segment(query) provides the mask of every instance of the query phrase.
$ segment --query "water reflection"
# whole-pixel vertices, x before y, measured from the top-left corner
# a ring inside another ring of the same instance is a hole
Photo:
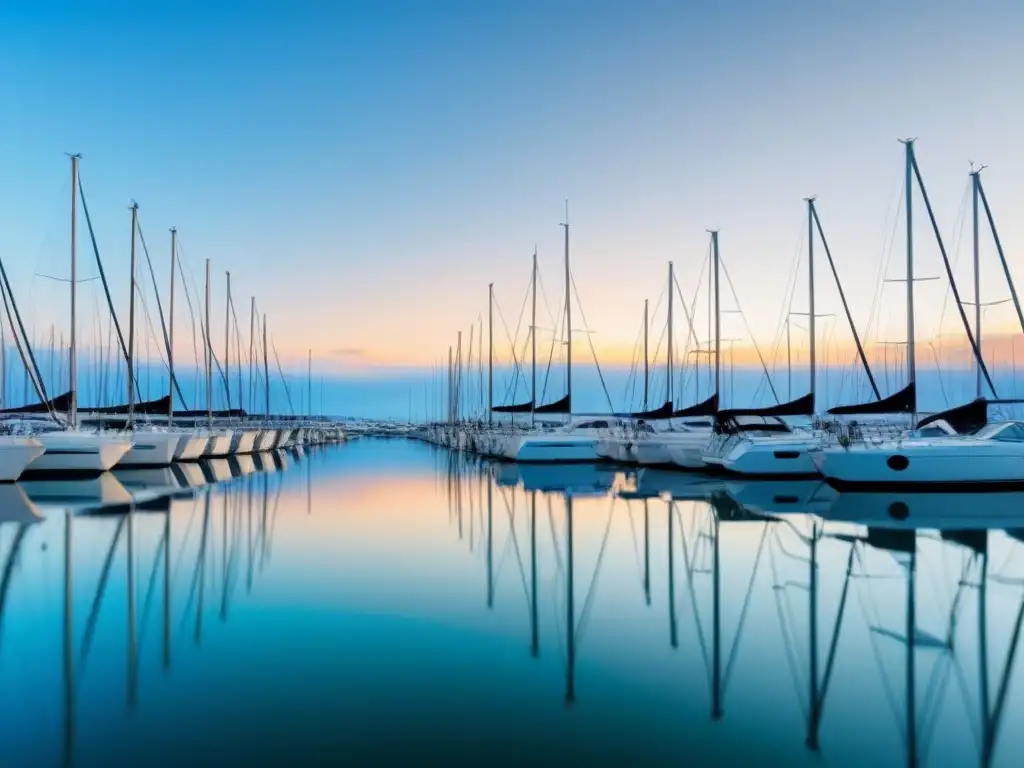
[[[411,762],[426,751],[451,764],[480,764],[498,751],[509,760],[606,764],[793,765],[1016,765],[1024,734],[1006,725],[1024,712],[1016,659],[1024,617],[1024,527],[1017,495],[939,496],[838,495],[816,483],[759,483],[665,472],[624,473],[598,466],[559,470],[495,465],[413,443],[365,441],[328,449],[154,473],[115,473],[91,488],[9,486],[0,488],[0,736],[6,764],[95,766],[332,763],[341,753],[353,764]]]
[[[1014,668],[1024,616],[1024,578],[1010,574],[1024,540],[1024,494],[839,494],[820,482],[743,481],[652,470],[619,475],[607,467],[525,467],[483,463],[450,453],[448,463],[450,504],[461,510],[464,486],[486,484],[488,608],[494,607],[492,547],[495,506],[501,508],[520,572],[524,571],[516,538],[517,515],[528,515],[530,579],[524,590],[530,605],[531,656],[539,654],[536,506],[539,496],[546,507],[552,534],[550,548],[564,607],[565,702],[577,701],[577,668],[614,519],[628,519],[635,538],[634,511],[642,517],[642,601],[651,606],[651,516],[660,510],[665,519],[668,645],[674,652],[684,646],[701,659],[709,685],[707,709],[711,722],[725,719],[730,686],[755,686],[767,667],[787,666],[804,724],[803,744],[810,753],[824,752],[822,732],[848,744],[835,758],[853,764],[869,759],[912,766],[931,763],[994,764],[1004,713],[1011,700],[1020,708],[1021,695],[1013,696]],[[586,509],[598,553],[578,612],[574,529],[580,498],[610,498],[607,516]],[[1000,613],[989,616],[989,591],[994,582],[1002,589]],[[772,607],[780,643],[768,641],[767,605]],[[992,549],[999,550],[1002,569],[997,577],[989,572]],[[881,739],[881,711],[887,706],[892,715],[889,732]],[[848,698],[830,705],[836,721],[825,723],[826,703],[830,695]],[[873,714],[854,723],[842,719],[867,706]],[[990,668],[990,655],[996,645],[1003,648],[998,669]],[[923,612],[920,592],[925,581],[931,589]],[[736,679],[742,667],[752,676],[748,683]],[[966,610],[973,601],[976,619],[967,622]],[[559,506],[563,538],[555,535]],[[768,698],[777,700],[785,691],[774,688]],[[998,625],[1002,638],[991,636],[991,624]],[[1013,748],[1004,753],[1004,765],[1013,760]],[[724,631],[725,616],[731,617],[732,631]],[[864,742],[849,736],[864,729]],[[677,599],[680,578],[685,598]],[[873,665],[878,679],[867,681]]]

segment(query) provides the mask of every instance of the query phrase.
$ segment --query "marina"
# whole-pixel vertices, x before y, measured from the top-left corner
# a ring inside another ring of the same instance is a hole
[[[0,14],[3,119],[0,123],[0,768],[183,768],[428,765],[1016,768],[1024,755],[1024,637],[1024,217],[1024,110],[1019,103],[1024,3],[667,3],[489,2],[180,4],[153,0],[124,9],[109,3],[24,4]]]
[[[1024,609],[1024,516],[1018,494],[840,494],[821,481],[757,481],[592,463],[561,466],[489,462],[413,440],[360,437],[345,444],[265,453],[157,470],[118,470],[97,480],[2,485],[0,529],[0,736],[15,765],[214,764],[225,749],[241,762],[281,759],[299,737],[307,760],[408,761],[425,748],[466,765],[488,759],[497,745],[515,760],[662,763],[685,755],[701,764],[833,764],[1010,766],[1024,743],[1010,724],[1024,712],[1024,690],[1017,655]],[[549,734],[544,740],[519,738],[524,728]]]

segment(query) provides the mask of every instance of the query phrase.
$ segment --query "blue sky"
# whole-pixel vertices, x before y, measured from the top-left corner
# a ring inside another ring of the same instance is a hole
[[[507,317],[518,313],[536,244],[552,312],[561,292],[561,233],[564,199],[569,198],[575,281],[598,349],[630,350],[646,297],[654,304],[663,286],[666,261],[674,258],[685,292],[692,290],[707,249],[706,228],[720,228],[723,253],[756,336],[768,344],[774,335],[793,257],[806,227],[802,197],[814,193],[858,322],[866,322],[902,173],[901,136],[918,136],[918,156],[945,236],[955,231],[971,159],[991,165],[984,178],[1011,264],[1019,266],[1024,232],[1012,213],[1024,198],[1022,85],[1024,9],[1019,3],[803,2],[408,2],[267,3],[36,3],[0,10],[0,68],[9,75],[0,80],[0,248],[20,300],[40,329],[66,324],[65,287],[33,274],[67,275],[68,151],[83,152],[82,175],[103,252],[125,305],[130,199],[136,199],[163,291],[169,225],[180,228],[183,255],[198,278],[205,258],[214,260],[215,318],[223,318],[223,272],[229,269],[241,313],[255,294],[282,354],[346,363],[431,364],[485,309],[489,281]],[[945,287],[922,284],[918,324],[932,333]],[[919,207],[920,275],[941,271]],[[891,335],[901,330],[902,293],[886,288],[883,318]],[[1007,295],[994,269],[986,271],[985,300]],[[822,281],[819,312],[839,311],[832,288]],[[969,276],[965,239],[957,275]],[[728,317],[727,336],[745,335]],[[898,257],[888,272],[901,276]]]

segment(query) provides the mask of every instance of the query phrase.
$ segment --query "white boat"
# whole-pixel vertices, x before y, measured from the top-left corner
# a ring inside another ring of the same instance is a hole
[[[202,456],[208,459],[225,457],[231,454],[232,432],[229,430],[212,432],[209,436],[207,445]]]
[[[175,461],[195,461],[201,458],[210,442],[210,438],[208,434],[190,431],[179,433],[178,442],[174,457]]]
[[[910,436],[905,439],[873,443],[868,442],[824,447],[812,454],[813,461],[828,483],[839,490],[889,490],[929,488],[954,491],[989,490],[1024,485],[1024,422],[1007,421],[988,424],[972,435]]]
[[[521,435],[511,435],[504,441],[503,454],[505,458],[519,462],[558,463],[591,462],[598,461],[602,458],[598,451],[598,441],[606,435],[611,427],[609,421],[602,419],[584,421],[548,432],[525,433]]]
[[[255,445],[255,452],[261,452],[271,450],[278,437],[278,431],[271,429],[263,429],[258,436]]]
[[[0,436],[0,483],[8,483],[16,481],[22,474],[28,465],[44,453],[44,445],[38,440],[31,437],[9,436]]]
[[[29,464],[25,471],[32,474],[57,473],[97,475],[113,468],[131,448],[133,442],[125,437],[99,433],[80,432],[73,431],[58,431],[38,434],[33,437],[43,445],[44,453]]]
[[[232,447],[232,453],[245,455],[253,453],[255,449],[255,444],[259,433],[257,430],[246,429],[242,430],[236,430]]]
[[[170,465],[174,460],[180,441],[179,433],[142,430],[137,430],[130,432],[126,432],[125,436],[131,438],[132,446],[118,462],[118,466],[145,467],[160,467]]]
[[[811,452],[821,447],[821,437],[813,432],[796,432],[779,417],[737,413],[718,418],[716,429],[702,457],[705,463],[732,473],[756,477],[801,476],[808,477],[818,475],[818,470],[811,458]]]

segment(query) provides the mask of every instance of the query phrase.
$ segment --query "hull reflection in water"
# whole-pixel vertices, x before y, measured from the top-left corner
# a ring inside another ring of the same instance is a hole
[[[892,500],[861,494],[858,508],[830,489],[819,495],[813,485],[575,467],[563,472],[521,472],[410,441],[361,439],[347,445],[288,456],[289,472],[276,453],[229,461],[227,479],[219,467],[171,467],[169,474],[118,473],[121,489],[136,502],[106,515],[35,514],[31,496],[19,486],[1,487],[0,546],[0,689],[6,695],[0,737],[12,765],[135,766],[246,764],[272,763],[301,743],[305,763],[405,764],[429,754],[440,763],[477,765],[501,756],[526,764],[731,765],[1015,766],[1024,747],[1022,729],[1005,726],[1024,714],[1024,683],[1016,660],[1024,628],[1024,571],[1014,497],[984,496],[994,507],[974,530],[964,525],[967,511],[915,496],[903,522],[885,518]],[[137,511],[159,488],[171,490],[161,511]]]

